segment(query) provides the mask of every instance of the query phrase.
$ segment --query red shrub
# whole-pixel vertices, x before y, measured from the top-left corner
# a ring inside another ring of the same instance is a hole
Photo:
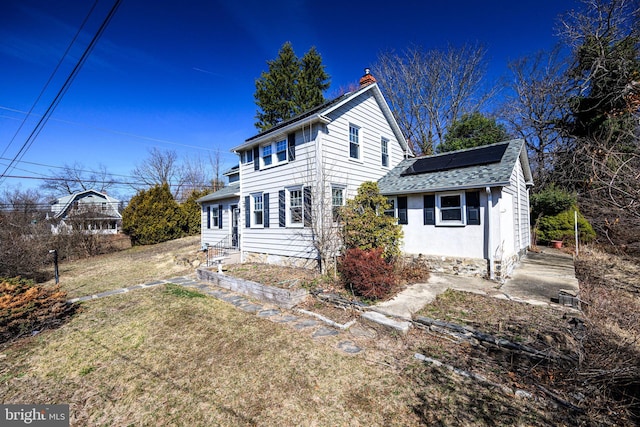
[[[356,294],[363,297],[373,299],[383,299],[389,296],[394,290],[396,286],[396,279],[394,273],[393,265],[389,263],[382,257],[383,249],[379,248],[370,250],[363,250],[356,248],[348,249],[341,259],[339,266],[339,270],[347,286]]]

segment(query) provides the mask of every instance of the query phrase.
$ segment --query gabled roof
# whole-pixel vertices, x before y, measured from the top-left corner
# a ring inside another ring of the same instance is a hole
[[[493,187],[509,185],[512,172],[518,161],[520,161],[527,186],[532,186],[533,182],[525,145],[523,139],[515,139],[490,145],[436,155],[404,160],[377,182],[382,195],[391,195],[443,191],[459,190],[469,188]]]
[[[117,199],[111,197],[106,194],[93,189],[89,189],[71,194],[72,195],[63,196],[52,203],[52,210],[54,213],[54,218],[62,217],[67,211],[74,201],[85,197],[88,195],[96,195],[101,198],[112,207],[115,214],[114,217],[121,218],[121,215],[118,211],[117,207],[120,201]],[[54,208],[57,204],[60,208]]]
[[[221,189],[217,191],[204,196],[196,200],[197,203],[201,203],[237,197],[239,198],[240,194],[240,182],[236,181]]]
[[[326,116],[328,114],[350,101],[370,91],[371,91],[378,103],[385,117],[389,123],[397,140],[401,145],[404,151],[412,155],[411,150],[376,82],[366,85],[355,91],[347,93],[329,101],[319,106],[306,111],[269,129],[249,138],[242,144],[232,149],[232,151],[246,150],[262,143],[276,135],[284,134],[288,133],[315,122],[330,123],[331,119]]]

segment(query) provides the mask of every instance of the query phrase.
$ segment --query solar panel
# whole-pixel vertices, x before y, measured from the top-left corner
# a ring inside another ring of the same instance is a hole
[[[508,146],[508,143],[496,145],[488,146],[475,149],[422,158],[417,160],[401,174],[401,176],[422,174],[472,166],[476,166],[500,162]]]

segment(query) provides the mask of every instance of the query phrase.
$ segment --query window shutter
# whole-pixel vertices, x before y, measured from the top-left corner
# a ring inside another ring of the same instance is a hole
[[[218,228],[221,229],[223,228],[223,206],[224,205],[220,204],[218,206]]]
[[[210,229],[211,227],[211,214],[210,216],[211,207],[209,206],[207,206],[207,214],[206,212],[207,221],[206,219],[207,229]]]
[[[295,160],[295,133],[288,133],[287,138],[288,159],[290,161],[291,161]]]
[[[425,225],[435,225],[435,195],[424,195],[423,224]]]
[[[245,228],[249,228],[251,224],[251,220],[250,203],[250,196],[245,196]]]
[[[479,191],[473,191],[471,192],[466,192],[465,196],[467,213],[467,225],[480,225],[480,210]]]
[[[285,227],[286,225],[286,195],[285,190],[280,190],[278,194],[279,198],[279,227]]]
[[[263,223],[265,228],[269,228],[269,194],[264,192],[263,197],[263,217],[264,215]]]
[[[398,198],[397,196],[398,212],[398,223],[401,224],[408,224],[407,198],[406,196],[399,196]]]
[[[304,215],[304,227],[312,227],[312,202],[311,187],[304,187],[303,191]]]
[[[259,147],[257,146],[253,148],[254,166],[254,170],[257,171],[260,169],[260,164]]]

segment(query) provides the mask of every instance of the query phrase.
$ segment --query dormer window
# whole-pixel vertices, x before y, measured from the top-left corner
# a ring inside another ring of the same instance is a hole
[[[264,145],[260,147],[261,159],[262,159],[261,164],[262,168],[274,166],[285,163],[289,160],[288,157],[288,148],[286,138],[281,140],[277,141]]]

